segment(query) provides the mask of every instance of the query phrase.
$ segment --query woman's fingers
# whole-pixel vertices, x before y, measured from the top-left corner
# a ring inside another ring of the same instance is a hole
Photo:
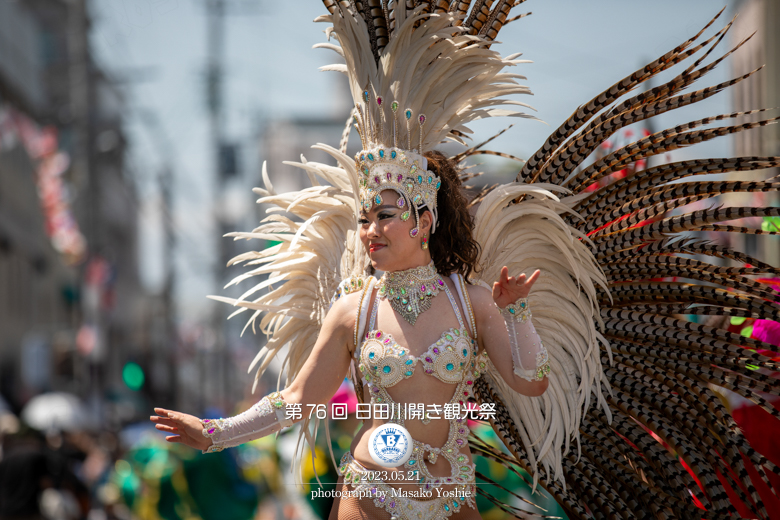
[[[165,439],[166,441],[171,442],[181,443],[183,442],[180,435],[173,435],[169,436],[166,436]]]
[[[176,426],[178,423],[170,418],[157,416],[151,416],[150,419],[153,422],[157,424],[164,424],[170,426]]]
[[[540,270],[537,269],[531,276],[527,281],[526,283],[529,287],[533,285],[539,277],[540,275]]]
[[[164,425],[162,424],[157,424],[156,423],[155,428],[161,431],[173,433],[173,432],[177,432],[179,431],[177,427]]]

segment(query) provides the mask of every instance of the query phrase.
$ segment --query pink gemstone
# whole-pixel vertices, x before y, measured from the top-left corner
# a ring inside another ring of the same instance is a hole
[[[378,393],[379,392],[379,388],[377,387],[373,387],[372,391],[375,393]]]
[[[434,372],[430,369],[426,369],[425,372],[428,374],[430,374]]]
[[[205,424],[206,423],[209,423],[210,421],[210,419],[204,419]]]
[[[370,333],[366,333],[366,339],[369,339],[370,335]]]
[[[416,237],[418,233],[418,228],[416,228],[411,231],[411,235],[412,237]]]
[[[421,285],[421,291],[423,291],[423,293],[426,289],[425,285]]]
[[[396,505],[395,501],[391,501],[389,505],[390,508],[395,508]]]
[[[456,441],[458,445],[462,446],[464,443],[465,442],[461,439],[457,439]]]
[[[376,177],[374,179],[376,184],[379,184],[380,182],[380,180],[378,176],[374,176]]]
[[[208,430],[209,435],[210,434],[214,433],[215,429],[216,428],[212,428]]]
[[[473,381],[469,380],[467,381],[467,385],[472,385],[473,383]]]
[[[420,114],[419,119],[420,124],[422,124],[424,123],[426,119],[425,115]]]
[[[376,334],[376,338],[378,339],[381,338],[382,334],[381,332],[377,332]]]
[[[380,106],[382,105],[383,100],[381,96],[379,97],[377,97],[377,105]]]
[[[389,172],[387,172],[386,175],[387,180],[391,180],[391,173]]]
[[[459,401],[459,403],[462,407],[464,404],[464,402],[463,401]]]
[[[439,353],[439,349],[438,348],[434,348],[433,352],[437,354]]]
[[[438,280],[439,285],[441,286],[445,285],[444,284],[443,280]]]
[[[466,433],[465,432],[465,429],[461,428],[460,430],[459,428],[459,433],[462,434]]]
[[[462,392],[464,393],[464,396],[468,396],[469,394],[469,392],[467,391]]]
[[[403,175],[402,174],[398,174],[397,177],[397,181],[400,182],[402,181],[403,177]]]
[[[390,342],[390,338],[386,338],[384,341],[385,345],[386,344]]]
[[[432,359],[430,357],[426,357],[425,360],[430,363],[431,361],[432,363]]]

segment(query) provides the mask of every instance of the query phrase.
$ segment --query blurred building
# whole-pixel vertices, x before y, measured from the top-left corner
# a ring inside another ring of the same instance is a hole
[[[731,88],[734,111],[744,111],[762,108],[780,107],[780,3],[776,0],[739,0],[734,7],[737,17],[731,30],[732,47],[755,32],[751,40],[740,49],[730,61],[734,78],[763,66],[764,68],[751,78],[738,84]],[[734,153],[738,156],[780,156],[780,127],[776,124],[735,134],[734,140]],[[733,238],[743,240],[745,244],[734,244],[739,248],[756,255],[774,265],[780,265],[780,242],[776,237],[741,235]],[[779,206],[780,200],[776,193],[749,195],[761,199],[766,206]],[[741,122],[745,122],[778,116],[777,111],[742,118]],[[771,175],[778,175],[776,169]]]
[[[121,384],[122,365],[130,358],[142,358],[143,332],[139,326],[143,310],[143,299],[137,266],[138,200],[125,163],[126,142],[123,129],[126,106],[120,90],[92,60],[89,41],[90,20],[85,0],[31,0],[23,2],[0,1],[0,391],[17,409],[32,395],[49,390],[68,390],[92,402],[94,412],[102,418],[112,410],[102,405],[109,390]]]

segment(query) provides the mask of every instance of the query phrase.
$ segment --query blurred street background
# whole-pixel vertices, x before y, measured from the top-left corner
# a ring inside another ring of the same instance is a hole
[[[267,247],[267,243],[233,242],[225,232],[252,230],[264,215],[250,189],[260,185],[263,160],[277,191],[303,188],[306,176],[281,161],[330,160],[309,146],[319,143],[337,145],[351,106],[345,78],[316,68],[339,60],[335,53],[310,47],[324,40],[324,25],[311,22],[326,11],[319,0],[0,0],[0,520],[7,519],[236,519],[327,518],[330,502],[309,500],[310,486],[337,480],[324,443],[314,466],[304,464],[305,489],[292,485],[289,463],[297,432],[208,456],[164,442],[146,420],[157,405],[205,417],[234,415],[276,387],[277,365],[251,394],[250,363],[266,339],[243,329],[243,316],[227,321],[231,309],[206,298],[209,294],[239,296],[248,286],[222,288],[244,268],[225,266],[234,255]],[[534,63],[518,67],[535,96],[524,99],[545,123],[519,119],[491,148],[527,158],[579,104],[696,33],[724,4],[710,1],[532,0],[520,7],[535,14],[509,25],[501,32],[502,54],[521,52]],[[754,40],[705,79],[709,86],[766,64],[760,75],[700,104],[629,129],[602,145],[603,152],[665,127],[708,115],[780,105],[780,3],[774,0],[728,0],[718,28],[740,13],[718,56],[755,30]],[[780,133],[775,125],[669,154],[664,160],[733,155],[780,155]],[[719,239],[774,265],[780,264],[777,237],[720,235]],[[522,479],[486,462],[480,471],[547,509],[547,514],[564,516],[551,499],[532,494]],[[512,181],[519,166],[503,159],[481,159],[485,183]],[[333,422],[333,448],[338,458],[349,445],[357,420]],[[760,430],[761,416],[746,403],[724,396],[737,415]],[[512,122],[490,120],[473,125],[479,142]],[[504,517],[486,501],[479,506],[485,520]],[[334,400],[355,404],[352,389],[345,385]],[[722,325],[744,331],[753,324],[737,320]],[[774,230],[780,220],[744,224]],[[774,204],[774,194],[742,195]],[[349,153],[357,152],[359,140],[353,132]],[[473,424],[482,436],[492,436],[488,427]]]

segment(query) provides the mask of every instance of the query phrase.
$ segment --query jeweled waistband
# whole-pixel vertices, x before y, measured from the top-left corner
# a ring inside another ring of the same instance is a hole
[[[400,520],[405,519],[424,520],[446,518],[461,509],[464,504],[476,510],[475,496],[475,486],[473,482],[469,484],[454,484],[454,490],[444,490],[440,488],[425,490],[421,489],[412,491],[395,488],[376,477],[381,475],[380,471],[370,470],[354,459],[350,452],[346,452],[342,458],[339,467],[339,472],[344,478],[344,482],[356,491],[372,497],[375,506],[383,509]]]

